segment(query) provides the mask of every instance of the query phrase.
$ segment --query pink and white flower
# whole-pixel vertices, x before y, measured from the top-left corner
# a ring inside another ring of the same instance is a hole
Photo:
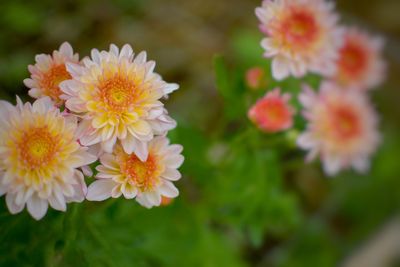
[[[149,155],[145,161],[140,160],[135,154],[127,154],[118,144],[112,154],[104,154],[100,159],[101,165],[97,167],[98,172],[96,181],[91,184],[88,189],[87,199],[93,201],[101,201],[111,197],[116,198],[123,196],[127,199],[131,199],[136,198],[136,201],[148,208],[155,206],[159,206],[162,202],[162,197],[173,198],[177,197],[179,193],[177,189],[172,182],[180,179],[181,175],[177,169],[184,162],[184,158],[181,154],[182,150],[182,145],[169,145],[169,141],[166,137],[160,136],[155,138],[148,143],[148,147]]]
[[[95,161],[97,158],[88,153],[86,148],[80,146],[76,138],[77,124],[77,119],[73,117],[63,117],[48,96],[35,101],[32,105],[28,103],[24,104],[17,98],[18,104],[14,106],[4,101],[0,101],[0,195],[6,194],[6,201],[9,211],[13,214],[21,212],[26,205],[29,213],[37,220],[41,219],[46,213],[49,205],[56,210],[65,211],[67,202],[83,202],[87,189],[82,172],[77,169]]]
[[[346,169],[351,167],[360,172],[366,172],[369,168],[369,159],[376,150],[380,141],[380,135],[377,129],[378,118],[373,108],[365,95],[358,91],[352,90],[345,90],[332,83],[324,83],[321,87],[320,93],[316,93],[306,86],[299,98],[305,109],[303,114],[308,122],[307,130],[298,137],[298,145],[302,148],[310,151],[306,160],[312,160],[319,155],[323,163],[325,172],[329,175],[335,175],[342,169]]]
[[[60,86],[64,93],[63,97],[66,101],[66,107],[83,119],[80,125],[80,141],[83,145],[88,146],[100,143],[105,152],[111,153],[118,139],[127,154],[134,152],[141,160],[145,161],[148,153],[146,143],[150,141],[155,134],[163,134],[175,126],[175,122],[166,114],[160,99],[178,88],[178,84],[170,84],[163,81],[160,75],[154,73],[155,62],[146,60],[146,52],[141,52],[135,57],[131,46],[124,45],[121,51],[114,45],[110,45],[110,51],[100,51],[93,49],[90,58],[83,59],[83,66],[76,64],[67,64],[67,70],[72,74],[72,79],[64,82]]]
[[[379,85],[385,79],[385,62],[382,55],[384,43],[383,39],[378,37],[373,37],[366,33],[356,28],[346,28],[344,36],[344,43],[339,52],[339,57],[336,63],[337,67],[337,71],[334,77],[334,81],[346,88],[353,88],[361,90],[365,90],[373,88]]]
[[[322,0],[264,0],[261,7],[256,8],[256,14],[261,23],[260,28],[266,35],[261,44],[265,51],[265,57],[272,58],[272,74],[275,79],[280,80],[292,75],[296,77],[303,77],[307,72],[311,72],[324,75],[332,75],[334,72],[334,63],[337,57],[338,50],[341,44],[341,30],[337,27],[338,16],[333,12],[334,7],[333,3]]]
[[[29,95],[34,98],[40,98],[46,96],[50,97],[58,106],[63,105],[64,101],[60,97],[62,93],[59,86],[62,81],[70,79],[71,77],[65,66],[67,62],[79,64],[79,55],[73,53],[73,50],[71,46],[68,42],[64,42],[58,50],[53,51],[52,55],[40,54],[35,57],[36,62],[35,65],[29,65],[28,67],[31,77],[24,80],[24,84],[29,88]]]
[[[267,93],[264,97],[258,100],[250,109],[248,113],[249,119],[259,127],[262,131],[269,132],[277,132],[285,130],[292,127],[293,121],[293,116],[295,112],[292,106],[290,106],[288,102],[291,98],[290,94],[284,93],[286,94],[281,95],[279,87],[276,89]]]

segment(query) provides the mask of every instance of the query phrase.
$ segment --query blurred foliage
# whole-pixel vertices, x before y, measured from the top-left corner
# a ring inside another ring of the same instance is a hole
[[[266,91],[252,91],[246,88],[243,78],[248,67],[260,66],[270,73],[268,60],[263,59],[259,42],[261,38],[253,11],[260,1],[210,1],[156,1],[134,0],[100,1],[35,1],[0,1],[0,98],[12,100],[16,93],[28,99],[22,81],[28,75],[27,65],[33,63],[35,53],[49,53],[64,41],[70,41],[83,58],[93,47],[104,49],[112,42],[119,44],[132,43],[136,50],[146,49],[158,65],[157,71],[168,81],[181,83],[181,89],[167,101],[173,117],[178,119],[178,128],[170,133],[170,139],[184,146],[185,163],[181,169],[184,177],[178,184],[182,195],[168,206],[147,210],[132,201],[121,199],[98,203],[70,204],[66,213],[50,211],[43,220],[36,222],[25,212],[11,217],[2,198],[0,202],[0,266],[231,266],[329,267],[338,265],[387,220],[398,214],[400,209],[399,120],[399,77],[390,74],[387,85],[373,93],[373,98],[382,117],[381,129],[384,135],[384,143],[375,158],[370,175],[360,176],[348,171],[333,179],[324,177],[318,162],[308,165],[303,162],[304,153],[295,148],[296,130],[274,135],[263,134],[248,122],[246,115],[249,106]],[[393,74],[400,69],[399,43],[395,41],[400,29],[391,27],[396,22],[384,23],[385,19],[400,22],[381,10],[387,8],[381,1],[373,1],[365,6],[363,1],[338,1],[347,21],[363,24],[367,21],[377,22],[370,26],[388,36],[387,52]],[[305,81],[316,87],[320,82],[318,78],[310,75],[302,80],[289,79],[278,83],[269,76],[267,90],[279,86],[285,91],[297,94]],[[305,126],[298,115],[295,128],[301,130]],[[367,12],[374,5],[381,15]],[[213,60],[215,75],[212,74],[212,54],[219,53]],[[394,8],[398,0],[386,1]],[[299,111],[299,105],[294,98],[293,103]]]

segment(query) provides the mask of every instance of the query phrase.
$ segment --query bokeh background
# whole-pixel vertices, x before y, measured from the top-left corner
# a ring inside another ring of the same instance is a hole
[[[28,101],[27,90],[21,81],[28,76],[27,65],[34,63],[35,54],[49,53],[68,40],[81,57],[88,55],[92,48],[107,49],[110,43],[132,45],[135,51],[146,50],[150,58],[157,61],[157,70],[167,81],[179,83],[181,88],[168,99],[167,107],[180,126],[169,134],[174,142],[184,144],[186,161],[182,169],[184,176],[178,185],[182,195],[168,206],[146,210],[133,201],[109,200],[103,203],[71,204],[66,214],[51,210],[43,220],[36,222],[25,212],[15,216],[9,215],[2,197],[0,203],[0,266],[264,266],[311,267],[318,266],[391,267],[400,266],[400,18],[400,0],[336,0],[343,23],[358,25],[387,39],[385,55],[389,65],[387,82],[370,95],[381,117],[380,127],[385,140],[374,159],[370,174],[361,176],[348,171],[333,179],[324,177],[318,162],[307,166],[301,160],[303,153],[290,147],[281,152],[268,145],[254,149],[255,139],[268,138],[250,129],[244,111],[250,105],[243,79],[245,70],[254,65],[267,64],[258,43],[261,39],[253,9],[260,4],[259,0],[128,0],[103,1],[0,0],[0,98],[15,101],[16,93]],[[221,58],[229,70],[225,74],[235,85],[230,92],[216,90],[213,60],[218,53],[217,68],[221,68]]]

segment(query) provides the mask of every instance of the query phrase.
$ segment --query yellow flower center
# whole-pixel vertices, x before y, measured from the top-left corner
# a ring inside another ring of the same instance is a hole
[[[131,107],[136,97],[136,87],[134,83],[129,79],[120,75],[116,75],[109,79],[102,81],[99,87],[100,95],[101,100],[105,103],[106,107],[109,111],[113,111],[118,113],[125,112]]]
[[[152,190],[156,186],[160,179],[159,177],[160,171],[160,166],[158,166],[156,156],[150,154],[145,162],[143,162],[134,154],[127,157],[121,166],[122,170],[130,181],[142,192]]]
[[[40,86],[43,90],[44,94],[52,98],[55,102],[60,102],[60,96],[62,93],[60,87],[59,89],[59,84],[63,81],[68,80],[72,78],[71,76],[66,69],[65,64],[61,64],[59,65],[55,65],[50,68],[47,72],[43,74],[41,79],[40,82]]]
[[[26,167],[30,169],[35,169],[46,166],[50,162],[53,160],[58,150],[59,137],[51,135],[47,127],[42,127],[38,128],[29,129],[29,131],[24,132],[17,146],[18,147],[19,155],[22,161],[22,162],[26,163]]]

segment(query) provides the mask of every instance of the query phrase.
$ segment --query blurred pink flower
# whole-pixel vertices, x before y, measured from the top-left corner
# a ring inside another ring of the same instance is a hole
[[[384,42],[381,38],[373,37],[362,31],[355,28],[346,28],[344,36],[344,43],[339,53],[339,58],[337,61],[337,72],[333,79],[342,86],[348,88],[355,88],[361,90],[366,90],[377,86],[382,82],[385,77],[385,69],[386,69],[382,54],[383,46]]]
[[[306,86],[303,93],[299,97],[305,109],[303,113],[304,117],[308,120],[307,130],[298,137],[298,145],[305,150],[310,150],[306,160],[311,160],[320,155],[325,171],[328,175],[334,175],[343,169],[352,167],[359,172],[364,172],[368,170],[369,166],[369,157],[375,152],[380,141],[380,135],[377,129],[378,118],[373,108],[367,98],[362,92],[351,90],[345,90],[332,83],[325,83],[322,85],[319,93],[316,93]]]
[[[302,77],[308,72],[312,72],[325,75],[331,75],[334,71],[334,65],[341,42],[341,31],[337,26],[338,16],[333,12],[334,7],[333,3],[322,0],[264,0],[261,7],[256,8],[256,14],[261,23],[260,28],[268,36],[262,40],[261,44],[265,51],[265,57],[272,58],[272,72],[274,79],[281,80],[291,75],[298,77]]]
[[[79,64],[79,58],[78,54],[74,54],[71,45],[65,41],[60,47],[58,51],[56,50],[50,55],[42,54],[35,56],[36,64],[34,65],[29,65],[28,67],[31,77],[24,80],[24,84],[29,88],[29,95],[34,98],[39,98],[45,96],[49,96],[57,105],[61,106],[65,102],[60,97],[62,93],[59,84],[65,80],[71,79],[71,76],[66,68],[66,63],[69,62]]]
[[[280,95],[280,90],[279,88],[267,93],[264,97],[258,100],[250,109],[248,113],[248,116],[251,121],[257,125],[260,130],[267,132],[278,132],[292,127],[294,110],[288,103],[290,96],[289,94]]]

